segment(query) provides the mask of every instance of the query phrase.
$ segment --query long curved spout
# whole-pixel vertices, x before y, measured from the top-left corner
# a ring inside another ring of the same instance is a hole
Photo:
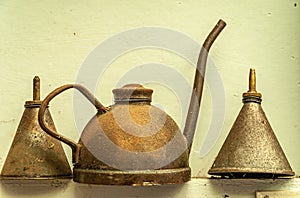
[[[193,88],[190,103],[189,108],[183,133],[186,138],[188,142],[188,153],[189,151],[189,154],[191,149],[197,122],[201,101],[204,82],[205,73],[208,53],[213,43],[220,33],[224,28],[227,24],[222,20],[220,19],[216,25],[210,33],[203,44],[199,56],[197,63],[197,67],[196,69]]]

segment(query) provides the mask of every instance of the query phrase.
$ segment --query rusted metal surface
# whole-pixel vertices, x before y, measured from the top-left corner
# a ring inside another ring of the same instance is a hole
[[[203,44],[199,56],[197,63],[197,68],[196,68],[194,81],[192,93],[188,111],[186,119],[186,121],[183,133],[187,140],[189,144],[188,147],[188,151],[189,153],[191,149],[198,118],[201,101],[204,83],[204,79],[206,70],[206,65],[208,53],[213,43],[224,28],[225,28],[226,24],[223,20],[220,19],[217,24],[210,33]]]
[[[198,67],[196,71],[193,94],[184,134],[184,136],[180,130],[174,120],[162,110],[156,107],[151,105],[152,90],[137,84],[130,84],[118,89],[113,90],[115,104],[108,108],[104,107],[87,89],[80,85],[75,84],[65,85],[54,90],[45,98],[41,105],[39,113],[39,122],[42,128],[50,135],[57,139],[62,141],[70,146],[73,151],[73,160],[74,164],[73,175],[73,180],[77,182],[96,184],[121,185],[131,185],[135,186],[144,185],[153,185],[183,183],[190,180],[191,172],[189,165],[189,152],[198,116],[208,50],[209,50],[213,42],[224,27],[226,23],[220,20],[206,40],[200,53]],[[48,127],[44,119],[44,113],[49,102],[58,94],[70,88],[74,88],[81,92],[90,102],[92,102],[98,111],[96,115],[92,118],[85,128],[78,143],[66,137],[59,135]],[[185,135],[190,141],[188,145]]]
[[[250,69],[249,87],[249,91],[243,94],[243,100],[244,104],[225,141],[211,168],[208,173],[212,175],[218,175],[236,178],[274,178],[284,176],[293,176],[294,174],[284,153],[271,127],[261,106],[261,94],[256,92],[255,69]]]
[[[178,183],[182,183],[190,180],[191,171],[188,165],[187,143],[176,123],[166,113],[150,104],[153,90],[146,89],[140,85],[127,85],[122,88],[113,90],[115,98],[115,103],[109,111],[105,108],[105,113],[101,110],[93,117],[84,130],[78,144],[74,143],[78,149],[78,158],[75,156],[74,177],[74,181],[85,183],[119,185],[143,185],[146,183],[156,185],[161,184]],[[102,142],[106,137],[118,147],[124,150],[137,153],[149,152],[145,161],[135,160],[131,161],[120,152],[108,148]],[[101,155],[108,155],[113,159],[117,159],[118,163],[128,165],[123,168],[127,170],[119,170],[101,161]],[[143,168],[144,167],[154,167],[160,161],[166,161],[168,157],[174,155],[170,152],[175,152],[177,149],[183,151],[179,156],[158,170]],[[49,94],[42,103],[40,119],[43,119],[43,112],[49,101],[57,94],[71,87],[71,86],[64,86]],[[163,147],[176,136],[177,137],[172,147],[169,146],[158,155],[154,151]],[[142,136],[133,135],[128,132],[135,130],[138,127],[142,127]],[[81,92],[87,93],[88,91],[84,87],[77,85],[71,85]],[[46,125],[43,120],[40,120],[41,126]],[[102,109],[104,108],[101,104],[97,109]],[[73,141],[68,139],[63,142]],[[59,136],[61,139],[66,137]],[[95,99],[88,98],[92,101]],[[115,170],[117,174],[113,174]],[[89,96],[89,94],[83,94]]]
[[[122,185],[142,185],[147,182],[156,184],[177,183],[182,183],[190,180],[190,169],[188,163],[187,143],[176,123],[165,112],[145,101],[146,99],[151,101],[151,95],[152,91],[146,92],[150,89],[145,89],[139,85],[139,88],[133,86],[129,87],[125,86],[124,90],[114,90],[115,103],[107,113],[93,117],[83,132],[80,141],[83,146],[80,154],[79,163],[74,166],[74,181],[89,183],[97,181],[101,184]],[[111,159],[116,159],[116,163],[120,163],[117,167],[122,167],[123,172],[118,171],[113,167],[104,162],[99,161],[95,155],[96,153],[100,159],[109,153]],[[98,176],[102,179],[97,179],[81,175],[86,174],[85,170],[94,170],[94,175],[102,173]],[[138,157],[131,158],[127,155],[127,151],[134,155],[145,154],[142,159]],[[112,147],[105,141],[106,137],[118,147]],[[170,161],[162,167],[158,165],[165,161]],[[107,171],[117,171],[116,174],[109,175]],[[134,97],[130,96],[129,92],[135,92]],[[174,156],[177,151],[181,151],[178,156]],[[172,140],[174,144],[167,144]],[[172,156],[177,158],[169,160]],[[137,94],[141,98],[135,97]],[[125,105],[124,101],[129,101]],[[158,166],[159,170],[155,170]]]
[[[33,101],[25,101],[25,109],[15,135],[1,173],[1,179],[47,179],[68,178],[72,178],[72,173],[60,141],[57,140],[46,134],[41,128],[38,122],[38,111],[42,101],[40,101],[40,80],[36,75],[33,85],[34,89],[33,96]],[[48,108],[45,110],[45,120],[50,128],[55,132],[55,127]]]
[[[98,184],[121,185],[144,186],[155,186],[165,184],[178,184],[183,183],[190,180],[191,176],[191,172],[190,168],[169,169],[165,169],[146,171],[145,170],[139,171],[130,171],[108,170],[96,170],[82,169],[74,168],[74,181],[82,183]]]

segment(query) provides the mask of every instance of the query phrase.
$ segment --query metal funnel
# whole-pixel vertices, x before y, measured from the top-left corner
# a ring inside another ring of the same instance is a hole
[[[72,177],[72,173],[60,141],[53,138],[44,132],[41,128],[38,122],[38,112],[42,101],[40,101],[40,79],[36,76],[33,80],[33,101],[25,101],[25,110],[18,127],[13,141],[1,173],[1,179],[47,179],[70,178]],[[49,111],[47,108],[45,118],[50,128],[56,130]]]
[[[249,86],[249,91],[243,94],[243,106],[227,137],[212,166],[208,173],[212,175],[218,175],[233,178],[274,178],[282,176],[293,176],[294,174],[288,161],[271,127],[261,106],[262,95],[256,91],[256,78],[254,69],[250,69]]]

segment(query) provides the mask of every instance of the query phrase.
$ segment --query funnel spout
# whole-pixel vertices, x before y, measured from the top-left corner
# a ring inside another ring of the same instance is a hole
[[[249,79],[249,91],[247,92],[256,92],[256,78],[255,69],[251,68],[250,70]]]
[[[190,103],[189,108],[183,133],[186,138],[188,142],[188,151],[190,152],[192,146],[192,142],[194,135],[199,112],[202,95],[206,66],[207,59],[208,53],[213,43],[218,36],[227,24],[222,20],[220,19],[216,25],[210,33],[203,44],[199,56],[197,63],[197,67],[196,69],[193,88]]]
[[[34,102],[36,100],[40,100],[40,78],[37,76],[35,76],[33,80],[33,98]]]

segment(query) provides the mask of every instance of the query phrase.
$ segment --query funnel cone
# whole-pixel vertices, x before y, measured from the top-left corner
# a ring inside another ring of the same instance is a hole
[[[39,86],[40,82],[37,76],[34,79],[33,101],[25,101],[25,109],[15,135],[1,173],[1,179],[43,179],[66,178],[71,178],[72,173],[63,149],[61,143],[44,132],[41,128],[38,122],[38,113],[41,102],[40,99],[40,90]],[[45,118],[48,124],[51,128],[55,130],[54,124],[48,109],[47,109]]]
[[[243,94],[243,106],[227,137],[212,166],[208,173],[214,175],[227,176],[231,178],[271,178],[283,176],[293,176],[294,174],[284,153],[273,131],[261,106],[261,94],[256,92],[256,87],[255,70],[250,68],[249,91]]]

